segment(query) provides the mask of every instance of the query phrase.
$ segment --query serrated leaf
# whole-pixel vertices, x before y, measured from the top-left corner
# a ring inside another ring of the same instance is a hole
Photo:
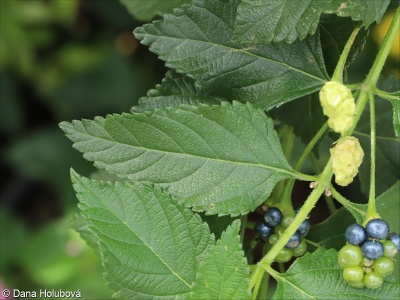
[[[208,253],[211,246],[214,242],[214,238],[209,232],[208,226],[204,224],[199,216],[177,204],[175,200],[159,190],[147,187],[139,183],[107,183],[90,180],[72,172],[71,177],[80,203],[79,207],[89,223],[91,230],[99,237],[103,263],[106,270],[105,275],[109,288],[115,292],[114,297],[121,299],[188,299],[200,263]]]
[[[362,21],[367,28],[373,22],[380,21],[391,0],[330,0],[326,1],[316,0],[299,1],[294,4],[292,0],[285,0],[281,1],[271,0],[256,1],[252,0],[242,0],[238,8],[235,30],[234,40],[244,43],[257,44],[261,44],[285,41],[289,43],[294,42],[298,37],[301,41],[309,34],[314,34],[318,26],[319,18],[322,13],[332,14],[333,13],[341,17],[350,17],[355,21]]]
[[[272,116],[277,119],[294,128],[295,135],[300,137],[303,143],[307,145],[323,125],[327,119],[323,114],[318,93],[313,93],[315,94],[308,95],[285,104],[271,111]],[[317,151],[318,147],[314,147],[315,151]]]
[[[143,21],[148,21],[152,19],[156,16],[161,15],[172,12],[174,8],[178,7],[186,3],[190,3],[190,0],[144,0],[120,0],[121,3],[126,6],[127,10],[137,19]]]
[[[250,294],[247,290],[249,282],[249,270],[240,242],[240,237],[238,233],[240,229],[240,220],[235,220],[222,235],[220,240],[218,240],[215,246],[211,249],[209,254],[201,264],[199,272],[196,277],[196,281],[193,287],[190,299],[250,299]]]
[[[275,273],[273,275],[278,282],[278,286],[273,299],[333,299],[337,300],[342,299],[358,299],[362,300],[369,299],[380,299],[385,300],[398,298],[400,291],[399,285],[391,281],[386,278],[382,287],[378,289],[359,288],[352,288],[346,283],[342,277],[342,271],[339,266],[338,261],[338,253],[335,249],[326,250],[319,249],[312,253],[308,253],[302,257],[298,258],[291,266],[287,272],[283,274]]]
[[[225,102],[220,106],[208,106],[202,105],[198,107],[185,106],[138,114],[109,115],[105,118],[96,117],[94,121],[88,120],[61,123],[60,126],[74,143],[74,147],[84,154],[84,158],[95,162],[95,166],[129,180],[150,182],[165,189],[187,206],[191,206],[198,211],[205,211],[209,214],[244,214],[252,211],[267,198],[278,181],[294,176],[292,169],[284,157],[279,141],[270,118],[261,110],[253,108],[250,104],[243,104],[236,102],[232,105]]]
[[[392,117],[392,104],[388,101],[377,98],[375,101],[376,125],[376,195],[379,195],[391,187],[399,179],[400,159],[400,140],[396,138],[393,130]],[[361,190],[368,195],[370,180],[370,121],[369,106],[367,105],[358,123],[354,134],[359,140],[365,154],[362,164],[359,170],[359,177],[361,184]]]
[[[200,103],[209,104],[217,104],[227,99],[224,99],[212,96],[205,92],[202,92],[199,88],[195,86],[195,82],[193,79],[181,74],[169,70],[166,75],[161,84],[157,85],[155,89],[150,89],[146,96],[139,99],[139,104],[131,109],[132,112],[140,112],[152,110],[159,108],[173,107],[177,107],[182,104],[197,105]]]
[[[175,10],[173,15],[165,15],[163,20],[154,22],[138,28],[134,32],[135,36],[144,44],[150,46],[150,50],[166,61],[166,65],[195,79],[197,84],[204,90],[213,95],[229,99],[252,103],[264,109],[268,109],[272,107],[319,90],[328,79],[324,64],[319,38],[319,34],[307,38],[302,42],[297,42],[292,45],[284,43],[246,47],[231,41],[238,0],[220,1],[213,1],[195,0],[193,5],[184,6],[179,10]]]

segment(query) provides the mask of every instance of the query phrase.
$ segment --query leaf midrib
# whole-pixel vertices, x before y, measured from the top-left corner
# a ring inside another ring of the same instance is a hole
[[[162,38],[174,40],[182,40],[187,41],[208,44],[212,46],[210,47],[219,47],[228,49],[227,53],[222,54],[224,55],[232,51],[236,51],[241,53],[242,54],[254,57],[258,60],[258,59],[263,60],[277,64],[299,73],[307,76],[323,83],[327,82],[326,81],[326,80],[311,74],[303,71],[299,69],[281,62],[268,58],[261,56],[251,52],[245,51],[247,48],[243,49],[231,47],[225,45],[208,42],[207,41],[190,39],[186,38],[186,39],[161,35],[149,34],[146,30],[144,35],[145,35],[158,38]],[[158,53],[158,55],[163,56],[163,53]],[[321,70],[320,66],[318,64],[318,69]],[[209,47],[207,50],[210,49]]]
[[[269,166],[261,163],[258,164],[250,162],[231,161],[218,158],[213,158],[201,156],[183,152],[179,153],[180,152],[175,152],[164,150],[153,149],[143,148],[129,144],[118,142],[114,140],[107,140],[108,141],[120,145],[146,150],[142,155],[149,151],[166,154],[175,155],[182,155],[182,156],[198,158],[205,160],[210,160],[221,163],[248,166],[256,167],[271,170],[289,175],[296,178],[303,178],[301,175],[281,168]],[[91,139],[106,140],[99,137],[95,137],[88,135],[93,138]],[[101,152],[106,150],[94,152],[84,152],[87,154],[91,154]],[[114,163],[122,163],[128,161],[126,160],[122,161]],[[107,163],[108,165],[112,165],[111,163]],[[137,158],[133,158],[134,161]],[[99,161],[98,159],[93,161]],[[108,150],[110,149],[105,149]]]

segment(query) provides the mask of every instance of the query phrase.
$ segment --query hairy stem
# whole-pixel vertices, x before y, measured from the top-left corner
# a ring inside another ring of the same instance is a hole
[[[336,81],[342,83],[343,83],[343,73],[346,61],[349,54],[352,46],[357,35],[362,25],[361,21],[360,23],[356,25],[348,40],[347,41],[345,46],[341,54],[337,65],[331,79],[332,81]]]
[[[370,142],[371,151],[370,160],[370,183],[369,198],[368,205],[367,216],[373,216],[377,214],[375,203],[375,194],[376,160],[376,128],[375,109],[375,105],[374,98],[373,94],[369,94],[370,110],[370,137],[371,135]]]

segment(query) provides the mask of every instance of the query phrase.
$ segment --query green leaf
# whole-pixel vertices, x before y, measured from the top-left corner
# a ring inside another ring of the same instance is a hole
[[[88,222],[85,219],[81,214],[77,213],[75,213],[72,218],[70,222],[70,226],[76,231],[79,233],[81,238],[92,248],[98,253],[100,253],[97,236],[90,230]]]
[[[209,104],[218,104],[225,99],[212,96],[205,92],[202,92],[199,88],[195,86],[195,80],[184,75],[169,71],[166,75],[161,84],[157,85],[155,89],[150,89],[146,96],[139,99],[139,104],[131,109],[132,112],[140,112],[152,110],[158,108],[173,107],[177,107],[182,104],[197,105],[200,103]]]
[[[400,291],[399,285],[386,278],[381,288],[377,289],[370,289],[364,288],[360,289],[351,287],[346,283],[342,277],[342,272],[337,261],[338,259],[338,253],[335,249],[326,250],[319,249],[312,253],[308,253],[294,262],[286,273],[280,274],[274,271],[272,274],[279,284],[273,298],[274,299],[333,299],[337,300],[342,299],[358,299],[362,300],[369,299],[380,299],[385,300],[398,298]]]
[[[254,103],[259,107],[266,109],[316,91],[329,79],[325,69],[319,38],[319,34],[307,38],[302,42],[297,42],[292,45],[284,43],[244,47],[239,43],[231,42],[238,0],[220,1],[213,1],[195,0],[193,5],[184,6],[180,9],[174,11],[174,15],[165,15],[163,20],[154,22],[138,28],[134,32],[135,36],[144,44],[150,46],[150,50],[166,61],[167,66],[175,69],[180,73],[184,73],[195,79],[199,87],[213,95],[229,99]]]
[[[400,140],[396,138],[393,130],[392,117],[392,104],[388,101],[377,98],[375,101],[376,123],[377,138],[376,149],[376,195],[379,195],[391,187],[399,178],[400,160]],[[359,172],[359,176],[361,184],[361,188],[364,193],[368,195],[370,180],[370,125],[369,106],[367,106],[364,111],[358,123],[354,134],[359,140],[365,154],[362,165],[360,167]]]
[[[199,272],[196,277],[196,281],[193,287],[190,299],[250,299],[250,294],[247,290],[249,282],[249,269],[240,242],[240,236],[237,234],[240,229],[240,220],[235,220],[222,235],[220,240],[218,240],[215,246],[211,249],[209,254],[201,264]]]
[[[294,42],[298,37],[301,41],[309,34],[314,34],[318,26],[319,18],[322,13],[332,14],[333,13],[341,17],[350,17],[355,21],[362,21],[367,28],[373,22],[380,21],[391,0],[330,0],[326,1],[316,0],[299,1],[294,5],[292,0],[279,1],[273,0],[253,1],[255,0],[242,0],[237,13],[234,40],[244,43],[257,44],[261,44],[285,41],[289,43]]]
[[[109,288],[115,292],[114,297],[121,299],[187,299],[201,262],[208,253],[214,241],[213,235],[210,235],[208,226],[202,222],[200,217],[189,210],[182,207],[160,190],[147,187],[139,183],[109,183],[93,181],[80,176],[73,171],[71,177],[80,203],[79,206],[88,222],[92,231],[98,236],[104,265],[106,271],[105,275]]]
[[[236,102],[232,105],[225,102],[220,106],[211,106],[201,105],[197,107],[185,106],[138,114],[109,115],[105,118],[96,117],[94,121],[88,120],[61,123],[60,126],[74,143],[74,147],[84,154],[84,158],[95,162],[95,166],[133,181],[146,181],[168,190],[170,194],[177,197],[187,206],[191,206],[198,211],[205,211],[209,214],[229,214],[234,215],[248,213],[265,201],[278,181],[295,175],[283,155],[279,140],[274,130],[272,122],[263,111],[255,109],[249,104],[243,104]]]
[[[152,19],[157,15],[161,15],[172,12],[173,9],[181,5],[186,3],[190,3],[190,0],[144,0],[120,0],[121,3],[126,6],[127,10],[137,19],[143,21],[148,21]]]

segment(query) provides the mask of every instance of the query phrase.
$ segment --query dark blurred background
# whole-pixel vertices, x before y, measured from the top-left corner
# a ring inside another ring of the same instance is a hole
[[[82,298],[110,298],[111,294],[105,286],[99,255],[85,244],[73,228],[79,226],[79,219],[74,219],[77,201],[69,179],[69,171],[71,167],[84,176],[91,176],[95,171],[94,167],[83,159],[80,153],[72,149],[72,143],[66,138],[58,127],[58,123],[65,120],[87,118],[91,119],[98,115],[128,112],[138,99],[163,78],[166,70],[164,64],[133,38],[132,30],[141,24],[132,17],[117,0],[0,0],[0,139],[1,147],[0,216],[1,220],[0,267],[0,285],[27,291],[41,288],[71,290],[81,289]],[[364,51],[352,66],[353,82],[362,80],[370,66],[364,61],[372,62],[386,27],[374,29]],[[399,52],[398,45],[385,72],[399,75],[398,63]]]

